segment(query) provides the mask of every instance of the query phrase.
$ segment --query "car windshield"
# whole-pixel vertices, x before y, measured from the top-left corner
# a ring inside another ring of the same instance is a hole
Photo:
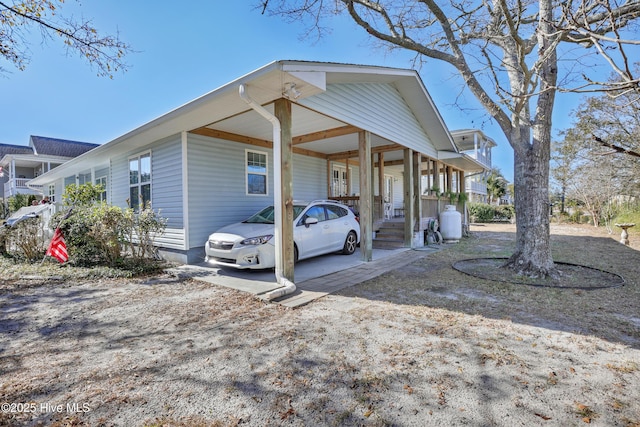
[[[245,223],[273,224],[274,224],[274,206],[270,206],[265,208],[259,212],[242,222]],[[294,219],[298,217],[303,210],[307,207],[303,205],[294,205],[293,211],[294,209],[293,215]]]

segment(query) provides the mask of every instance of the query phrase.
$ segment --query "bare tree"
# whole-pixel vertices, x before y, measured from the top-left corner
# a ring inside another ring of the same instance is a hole
[[[534,277],[555,274],[556,270],[551,254],[548,210],[550,145],[553,113],[556,95],[560,91],[626,90],[637,91],[639,80],[633,75],[626,50],[628,46],[639,44],[634,31],[640,9],[639,0],[510,0],[453,0],[437,2],[433,0],[263,0],[260,6],[269,13],[307,22],[321,35],[328,29],[321,24],[327,15],[347,13],[355,23],[376,39],[393,48],[405,49],[415,52],[418,63],[432,59],[443,61],[454,67],[464,84],[501,128],[514,151],[514,178],[517,225],[516,248],[507,265],[519,273]],[[595,76],[588,76],[593,61],[603,62],[613,68],[619,78],[614,82],[603,81]],[[581,82],[575,78],[583,74]]]
[[[120,40],[118,35],[103,35],[87,20],[76,20],[72,18],[66,18],[59,9],[63,6],[65,0],[0,0],[0,58],[4,59],[20,70],[24,70],[29,62],[29,34],[31,29],[38,29],[44,42],[59,36],[67,49],[68,53],[76,53],[97,68],[99,76],[113,77],[113,73],[122,70],[126,70],[127,66],[124,62],[124,56],[132,51],[130,46]],[[0,75],[9,71],[0,66]]]

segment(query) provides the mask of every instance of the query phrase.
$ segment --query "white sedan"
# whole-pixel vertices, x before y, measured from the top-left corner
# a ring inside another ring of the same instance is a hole
[[[296,203],[293,208],[294,242],[295,259],[299,260],[329,253],[338,252],[349,255],[354,253],[360,240],[360,228],[358,220],[352,211],[346,206],[338,202],[322,200],[304,204]],[[210,235],[205,245],[206,261],[213,264],[241,269],[262,269],[275,267],[274,224],[274,206],[269,206],[244,221],[226,226]]]

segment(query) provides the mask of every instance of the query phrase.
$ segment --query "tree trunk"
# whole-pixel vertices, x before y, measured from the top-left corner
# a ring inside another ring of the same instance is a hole
[[[516,249],[505,265],[518,273],[531,277],[544,277],[555,274],[555,269],[550,249],[550,241],[548,191],[548,184],[549,162],[540,158],[540,153],[532,147],[528,150],[514,150],[514,157],[515,169],[514,173],[516,224]]]
[[[556,92],[557,72],[557,40],[553,26],[553,0],[539,0],[538,58],[541,60],[535,65],[539,70],[539,92],[535,100],[535,115],[530,125],[523,113],[526,109],[521,110],[519,117],[516,113],[512,121],[513,125],[510,141],[514,151],[515,206],[517,227],[516,236],[516,249],[505,265],[519,273],[533,278],[539,277],[557,276],[558,272],[555,268],[551,253],[549,220],[549,175],[550,165],[552,116]]]

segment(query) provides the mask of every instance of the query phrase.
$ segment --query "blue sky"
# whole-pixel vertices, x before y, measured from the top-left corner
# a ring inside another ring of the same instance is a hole
[[[31,47],[32,60],[25,71],[14,70],[0,80],[0,143],[27,145],[30,134],[97,143],[105,143],[236,78],[275,60],[285,59],[352,63],[410,68],[411,54],[398,52],[392,54],[374,47],[364,32],[345,18],[333,20],[334,29],[331,35],[318,41],[312,39],[300,40],[302,26],[286,23],[278,18],[261,15],[260,10],[254,9],[255,0],[235,1],[198,1],[180,2],[159,0],[152,3],[130,0],[83,0],[81,5],[68,1],[62,9],[90,18],[100,31],[111,33],[116,32],[137,51],[126,58],[131,67],[128,72],[116,74],[113,80],[96,76],[96,71],[76,56],[67,56],[63,45],[56,40],[41,44],[38,34],[34,33],[35,42]],[[499,144],[493,151],[494,165],[500,168],[507,179],[513,179],[513,161],[512,150],[498,128],[492,124],[480,109],[464,112],[452,105],[460,89],[458,81],[452,78],[452,71],[435,62],[419,72],[450,130],[479,127]],[[462,102],[469,105],[478,105],[468,95]],[[573,105],[562,108],[565,117]]]

